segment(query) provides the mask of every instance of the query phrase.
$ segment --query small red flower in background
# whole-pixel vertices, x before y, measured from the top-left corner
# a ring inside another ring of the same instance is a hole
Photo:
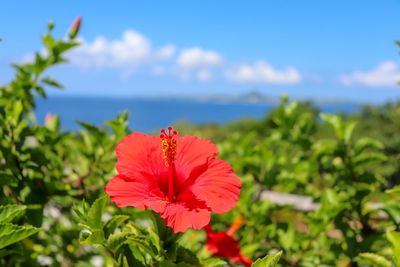
[[[207,225],[205,228],[207,236],[206,242],[206,246],[209,251],[215,256],[227,258],[235,262],[240,262],[246,266],[251,266],[252,261],[241,253],[239,243],[232,236],[235,231],[239,228],[242,223],[242,219],[240,218],[235,220],[231,227],[225,232],[213,232],[210,225]]]
[[[54,118],[54,116],[51,112],[47,112],[45,116],[45,125],[47,125],[51,123]]]
[[[235,206],[240,193],[241,182],[228,163],[216,157],[218,153],[217,147],[209,141],[192,136],[180,136],[169,126],[168,131],[162,130],[160,137],[152,136],[141,133],[133,133],[125,137],[116,147],[117,161],[116,167],[118,175],[111,179],[105,187],[105,190],[118,207],[132,206],[142,209],[150,208],[161,215],[167,225],[172,228],[174,232],[185,232],[188,228],[201,229],[209,223],[211,212],[222,213],[227,212]]]

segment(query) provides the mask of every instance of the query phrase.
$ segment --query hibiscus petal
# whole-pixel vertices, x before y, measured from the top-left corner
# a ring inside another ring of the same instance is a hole
[[[200,201],[195,198],[195,196],[189,191],[184,192],[186,193],[180,194],[176,202],[171,203],[171,202],[166,205],[164,211],[160,213],[161,217],[164,218],[165,222],[168,226],[172,228],[175,233],[180,232],[185,232],[189,228],[197,229],[201,229],[208,224],[209,224],[211,215],[208,207],[206,206],[204,201]]]
[[[163,188],[166,186],[164,177],[165,177],[168,170],[165,166],[162,155],[161,142],[159,137],[149,135],[141,133],[132,133],[125,137],[116,147],[117,161],[116,168],[119,174],[125,176],[126,180],[131,178],[136,180],[140,178],[156,180],[160,187]]]
[[[207,168],[204,172],[200,173],[198,177],[194,178],[193,181],[185,190],[189,190],[199,199],[203,200],[207,206],[211,208],[211,211],[218,213],[223,213],[228,211],[236,205],[240,194],[241,182],[238,176],[233,171],[230,165],[221,159],[216,158],[209,161]]]
[[[132,175],[134,176],[137,172],[141,172],[155,174],[155,175],[166,170],[163,160],[162,155],[161,142],[159,137],[149,135],[135,132],[126,136],[116,147],[117,160],[116,168],[119,174],[123,174],[128,177]]]
[[[178,177],[178,182],[179,184],[189,177],[192,170],[197,167],[205,164],[210,157],[215,157],[218,153],[218,149],[213,143],[208,140],[199,138],[192,136],[188,136],[180,137],[176,137],[177,141],[177,151],[175,159],[175,165]]]
[[[170,203],[166,206],[165,210],[161,215],[162,218],[164,218],[166,224],[173,229],[174,233],[185,232],[189,228],[196,229],[200,229],[209,223],[211,215],[209,209],[190,209],[185,207],[183,203]]]
[[[117,175],[108,182],[104,189],[109,196],[111,200],[115,202],[117,206],[122,207],[129,206],[133,206],[142,209],[148,208],[147,207],[146,203],[152,199],[158,199],[163,197],[163,194],[154,182],[150,179],[142,179],[134,180],[131,178],[127,178],[121,175]]]

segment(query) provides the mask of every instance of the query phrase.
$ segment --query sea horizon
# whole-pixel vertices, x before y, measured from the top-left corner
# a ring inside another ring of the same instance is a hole
[[[260,119],[264,117],[279,104],[279,99],[271,99],[271,101],[249,102],[218,99],[173,98],[135,97],[117,98],[103,97],[99,96],[95,97],[73,96],[51,96],[46,99],[37,99],[37,106],[35,113],[38,123],[43,124],[47,113],[56,114],[60,116],[62,130],[70,130],[74,131],[80,129],[78,120],[101,126],[105,121],[113,119],[117,114],[126,110],[129,112],[129,125],[132,130],[150,133],[158,130],[161,128],[181,122],[186,122],[196,124],[211,123],[222,124],[241,119]],[[310,102],[317,108],[326,113],[351,113],[359,111],[363,104],[348,102]]]

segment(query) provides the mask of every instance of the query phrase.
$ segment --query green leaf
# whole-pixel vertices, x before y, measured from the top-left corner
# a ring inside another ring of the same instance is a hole
[[[211,258],[206,260],[201,261],[201,266],[208,267],[221,267],[226,266],[227,263],[221,259],[215,258]]]
[[[321,119],[330,124],[333,128],[338,139],[343,140],[344,140],[345,136],[345,131],[342,119],[337,115],[334,115],[323,113],[320,114]]]
[[[31,226],[21,226],[8,223],[4,223],[6,224],[0,224],[0,249],[24,239],[38,232],[39,230],[38,228]]]
[[[287,230],[279,229],[277,232],[279,241],[283,249],[290,249],[294,245],[296,241],[295,234],[295,230],[293,226],[289,224]]]
[[[155,229],[153,228],[149,228],[147,229],[148,233],[148,237],[147,237],[151,243],[157,249],[155,250],[161,251],[162,249],[162,245],[160,241],[160,238],[155,231]]]
[[[42,41],[44,45],[47,49],[47,50],[51,51],[53,48],[55,44],[55,41],[52,35],[50,34],[46,34],[42,36]]]
[[[49,22],[48,20],[47,27],[49,31],[52,31],[53,30],[55,25],[54,26],[54,22],[50,20]]]
[[[62,89],[64,88],[62,84],[61,84],[56,80],[50,77],[44,77],[46,78],[42,78],[41,81],[43,83],[56,88]]]
[[[182,246],[178,246],[176,260],[177,263],[183,262],[181,263],[186,263],[194,265],[198,265],[199,263],[199,261],[196,255],[190,250]]]
[[[349,143],[353,135],[354,130],[357,124],[357,122],[356,122],[352,121],[354,122],[350,122],[345,126],[344,135],[344,139],[345,143]]]
[[[376,153],[364,153],[360,154],[357,156],[353,157],[352,161],[354,166],[359,167],[368,164],[376,162],[381,162],[386,160],[387,158],[384,154],[374,152]]]
[[[158,252],[156,248],[151,244],[140,238],[136,237],[129,237],[128,235],[127,240],[128,240],[127,242],[136,246],[138,246],[151,255],[151,257],[155,258],[157,256]]]
[[[45,89],[41,86],[36,85],[35,87],[34,85],[34,88],[38,94],[44,98],[48,97],[47,96]]]
[[[39,53],[35,53],[35,60],[33,65],[31,65],[31,67],[34,73],[38,76],[49,66],[49,62],[48,62],[47,58],[46,58]]]
[[[279,252],[274,254],[272,254],[268,255],[261,259],[258,259],[250,266],[255,267],[272,267],[276,266],[282,254],[282,251]]]
[[[115,215],[117,216],[113,216],[111,220],[110,220],[104,225],[104,229],[105,235],[106,237],[113,233],[117,227],[121,225],[124,222],[129,219],[129,216],[125,215]]]
[[[320,156],[332,154],[335,150],[337,145],[336,141],[329,139],[324,139],[316,141],[313,145],[313,148],[317,157],[322,157]]]
[[[118,114],[115,119],[105,122],[105,125],[111,127],[118,141],[119,140],[124,136],[127,135],[128,131],[128,123],[129,113],[126,111],[123,112]]]
[[[15,101],[7,103],[6,110],[6,112],[10,115],[9,118],[10,119],[9,123],[15,125],[17,125],[18,121],[19,121],[23,111],[23,105],[21,101]]]
[[[83,244],[103,244],[104,240],[104,235],[103,231],[98,229],[94,229],[89,233],[85,233],[81,235],[80,239],[80,243]]]
[[[356,155],[360,154],[361,153],[366,149],[383,149],[384,146],[383,145],[380,141],[377,140],[372,138],[365,137],[363,138],[359,138],[361,139],[357,140],[354,146],[354,151]]]
[[[386,236],[390,243],[391,243],[393,251],[393,256],[394,254],[396,266],[400,266],[400,232],[391,231],[386,233]]]
[[[76,203],[78,202],[74,202],[72,206],[73,211],[74,211],[79,218],[84,221],[86,220],[86,214],[89,208],[88,205],[84,199],[78,204]]]
[[[118,232],[120,233],[111,234],[108,238],[107,242],[107,246],[110,250],[114,251],[118,250],[120,246],[124,244],[126,240],[126,236],[129,234],[125,232]]]
[[[0,223],[7,223],[11,222],[14,218],[16,218],[20,216],[25,213],[26,207],[27,206],[21,205],[7,205],[3,206],[0,206]]]
[[[146,259],[144,254],[137,248],[139,247],[129,244],[124,244],[122,247],[124,256],[127,261],[127,265],[123,265],[128,267],[132,266],[143,267],[148,266],[148,264],[146,264]]]
[[[87,219],[87,225],[92,229],[101,229],[103,228],[103,224],[101,219],[103,210],[108,200],[108,196],[104,196],[99,198],[93,203],[88,212]]]
[[[145,260],[138,250],[137,248],[129,246],[128,244],[123,244],[118,250],[115,254],[117,255],[118,266],[125,267],[135,266],[136,267],[146,267]]]
[[[166,240],[172,236],[179,236],[177,235],[173,235],[172,230],[171,228],[166,226],[163,219],[160,216],[160,215],[154,212],[152,212],[150,218],[151,218],[155,228],[157,234],[161,240]],[[174,240],[169,240],[172,241]]]
[[[397,204],[399,203],[386,202],[388,203],[381,203],[381,206],[379,207],[378,208],[386,212],[394,222],[398,225],[400,224],[400,206]]]
[[[343,120],[339,115],[335,115],[323,113],[320,116],[322,120],[323,120],[331,125],[334,129],[336,136],[339,140],[343,140],[345,144],[349,143],[352,137],[355,128],[357,124],[357,122],[353,121],[348,122]]]
[[[373,264],[374,267],[391,267],[392,265],[390,261],[383,257],[379,255],[371,253],[360,253],[359,256],[360,259],[365,261],[370,264]]]
[[[104,133],[99,128],[92,124],[86,122],[78,121],[76,122],[81,126],[95,138],[99,140],[104,136]]]
[[[384,192],[386,193],[391,194],[399,194],[400,192],[400,185],[397,185],[393,187],[394,188],[388,189]]]
[[[78,43],[70,42],[56,42],[58,43],[54,46],[54,50],[53,50],[56,55],[59,55],[79,45]]]

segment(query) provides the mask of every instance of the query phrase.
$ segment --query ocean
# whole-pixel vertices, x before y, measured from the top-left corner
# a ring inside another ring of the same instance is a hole
[[[113,119],[117,113],[127,110],[130,114],[129,121],[129,126],[132,130],[150,133],[182,121],[193,123],[225,123],[244,118],[261,118],[277,106],[272,103],[225,103],[216,101],[212,102],[205,102],[193,100],[150,99],[128,98],[124,99],[110,98],[66,97],[51,97],[47,99],[38,99],[35,114],[38,122],[43,124],[45,116],[48,112],[59,115],[61,119],[61,126],[63,130],[76,130],[81,128],[75,121],[84,121],[99,126],[107,120]],[[361,105],[350,103],[329,103],[318,106],[321,111],[329,113],[349,113],[358,111]]]

